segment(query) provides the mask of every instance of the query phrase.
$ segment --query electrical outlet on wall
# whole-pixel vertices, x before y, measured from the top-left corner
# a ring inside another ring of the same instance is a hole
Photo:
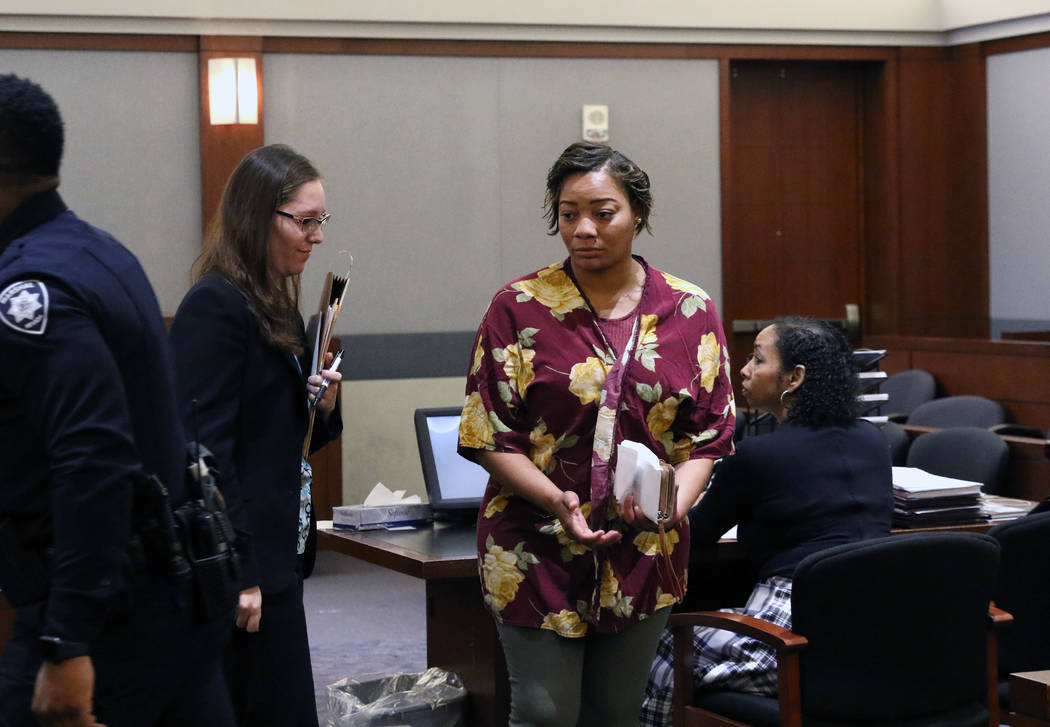
[[[584,141],[599,142],[607,142],[609,138],[609,113],[607,105],[582,105],[582,137]]]

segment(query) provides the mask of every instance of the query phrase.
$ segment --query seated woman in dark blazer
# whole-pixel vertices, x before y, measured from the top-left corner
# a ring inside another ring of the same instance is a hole
[[[778,320],[757,335],[753,352],[741,371],[743,394],[752,408],[772,413],[779,423],[774,433],[743,439],[736,453],[717,464],[708,490],[690,514],[694,543],[715,543],[731,526],[738,525],[737,537],[750,564],[757,570],[758,580],[744,609],[727,609],[760,618],[790,629],[793,570],[805,556],[831,546],[889,534],[893,507],[891,466],[883,435],[874,425],[856,418],[857,379],[848,345],[836,330],[819,321],[793,317]],[[706,628],[697,628],[693,637],[697,657],[694,675],[695,685],[763,694],[777,693],[775,651],[752,639]],[[640,724],[669,726],[672,697],[671,636],[665,631],[650,673]],[[692,574],[694,587],[703,588],[703,572]]]
[[[317,727],[317,717],[301,582],[312,566],[316,530],[311,508],[309,466],[301,456],[309,419],[309,405],[324,378],[332,381],[318,405],[311,446],[316,449],[342,432],[337,403],[340,374],[329,370],[310,376],[311,356],[298,306],[300,276],[314,246],[323,243],[323,228],[328,216],[320,174],[307,159],[282,144],[256,148],[240,161],[227,185],[205,249],[195,264],[197,282],[180,304],[171,331],[180,406],[189,433],[199,425],[199,440],[213,451],[220,473],[220,483],[237,533],[243,580],[234,633],[226,652],[226,674],[239,724],[279,727]]]

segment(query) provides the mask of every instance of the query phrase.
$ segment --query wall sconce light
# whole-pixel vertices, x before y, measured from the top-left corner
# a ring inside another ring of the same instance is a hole
[[[258,124],[258,94],[255,58],[213,58],[208,60],[209,98],[210,121],[212,125],[237,124]]]

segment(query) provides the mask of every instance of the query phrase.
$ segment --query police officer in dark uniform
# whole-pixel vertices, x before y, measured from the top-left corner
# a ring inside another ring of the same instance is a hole
[[[12,75],[0,75],[0,590],[17,611],[12,635],[0,660],[0,725],[96,725],[233,725],[217,658],[232,615],[207,623],[192,612],[178,568],[141,546],[138,534],[144,518],[143,492],[156,497],[162,482],[175,505],[187,498],[185,440],[177,413],[167,338],[156,298],[136,258],[109,234],[86,223],[68,210],[56,190],[63,142],[62,120],[52,98],[36,84]]]

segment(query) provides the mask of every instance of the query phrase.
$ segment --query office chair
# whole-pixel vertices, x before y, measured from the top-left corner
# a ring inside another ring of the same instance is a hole
[[[908,435],[899,425],[892,421],[888,421],[880,427],[886,439],[890,455],[892,465],[897,466],[901,466],[905,464],[907,454],[910,444],[910,440]]]
[[[844,727],[852,725],[871,727],[998,727],[998,699],[994,627],[1010,621],[1010,615],[990,605],[999,559],[999,545],[989,536],[973,533],[912,533],[836,546],[804,558],[795,573],[792,596],[793,624],[791,632],[752,617],[715,612],[672,614],[670,624],[675,634],[675,723],[678,727],[749,726],[758,727]],[[692,629],[695,625],[724,628],[756,638],[777,649],[779,697],[693,689]]]
[[[902,423],[917,406],[934,399],[936,392],[936,386],[934,378],[929,372],[919,369],[909,369],[891,375],[879,385],[879,392],[889,394],[888,400],[882,408],[891,421]]]
[[[756,436],[774,431],[777,425],[777,421],[773,415],[767,412],[738,408],[736,416],[736,427],[734,431],[734,442],[739,443],[744,437]]]
[[[747,415],[743,408],[736,408],[735,425],[733,437],[733,442],[738,443],[743,439],[746,434],[747,420]]]
[[[982,396],[960,395],[935,399],[919,405],[909,414],[906,424],[933,427],[954,427],[967,426],[989,428],[1005,422],[1005,414],[1000,404],[994,400]]]
[[[977,427],[952,427],[922,434],[912,442],[907,452],[906,465],[924,470],[933,474],[982,483],[982,491],[991,494],[1000,494],[1004,482],[1009,461],[1009,448],[1003,439],[991,431]]]
[[[991,528],[987,533],[999,542],[1001,550],[1000,570],[993,596],[996,606],[1010,612],[1014,617],[1014,624],[999,635],[999,691],[1002,705],[1008,708],[1008,677],[1011,672],[1050,670],[1050,511],[1026,516]]]
[[[1004,423],[990,427],[990,430],[1001,436],[1009,436],[1044,439],[1043,431],[1037,427],[1033,426],[1014,423]]]

